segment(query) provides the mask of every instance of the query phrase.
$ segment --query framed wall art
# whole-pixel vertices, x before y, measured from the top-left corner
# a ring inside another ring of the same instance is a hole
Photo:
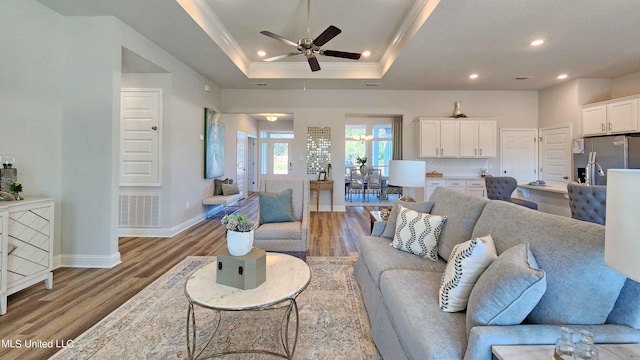
[[[204,140],[205,144],[204,149],[204,178],[209,179],[224,176],[224,122],[222,114],[211,109],[205,108],[204,113]]]

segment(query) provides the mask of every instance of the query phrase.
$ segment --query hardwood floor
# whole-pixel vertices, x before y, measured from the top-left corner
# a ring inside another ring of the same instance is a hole
[[[56,346],[73,339],[85,331],[187,256],[212,256],[225,244],[220,217],[206,220],[171,238],[121,238],[119,244],[122,264],[110,269],[94,269],[60,268],[54,271],[54,288],[46,291],[43,282],[8,297],[8,313],[0,317],[0,359],[45,359],[60,349]],[[376,210],[378,207],[347,207],[347,212],[311,212],[310,223],[310,238],[308,256],[356,256],[358,251],[358,239],[371,231],[368,210]],[[242,201],[240,212],[254,217],[257,211],[257,194],[251,194],[248,199]],[[45,343],[53,341],[53,349],[33,347],[39,342]]]

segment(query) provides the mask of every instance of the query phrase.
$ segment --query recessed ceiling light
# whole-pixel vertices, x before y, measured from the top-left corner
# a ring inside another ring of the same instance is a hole
[[[258,56],[262,57],[266,56],[266,52],[262,50],[260,50],[257,52]]]
[[[569,76],[566,74],[560,74],[562,75],[558,75],[557,78],[558,79],[565,79]]]
[[[544,40],[542,39],[537,39],[533,41],[529,44],[532,46],[539,46],[543,44],[544,42]]]
[[[477,74],[471,74],[469,77],[469,78],[474,79],[478,78],[479,75]]]
[[[365,57],[369,57],[371,54],[371,52],[367,50],[365,50],[364,52],[363,50],[362,56]]]

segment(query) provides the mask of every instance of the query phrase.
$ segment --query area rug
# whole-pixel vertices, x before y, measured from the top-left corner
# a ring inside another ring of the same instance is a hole
[[[189,256],[76,339],[72,348],[64,348],[50,359],[186,359],[186,319],[188,303],[184,293],[184,285],[189,276],[200,267],[211,262],[214,258]],[[351,275],[356,257],[308,257],[307,262],[311,268],[312,278],[310,285],[297,299],[300,315],[300,328],[298,344],[294,355],[294,359],[381,359],[371,339],[368,320],[357,283]],[[263,349],[279,352],[279,328],[282,315],[281,311],[261,311],[257,312],[223,312],[219,330],[201,356],[205,358],[214,353],[242,348]],[[217,319],[216,312],[196,307],[197,329],[197,353],[211,337]],[[273,356],[258,354],[241,354],[223,357],[227,359],[273,359]]]

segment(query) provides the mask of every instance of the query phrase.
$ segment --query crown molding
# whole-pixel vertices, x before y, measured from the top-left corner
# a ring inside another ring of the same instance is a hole
[[[278,63],[270,62],[252,62],[249,67],[248,78],[278,79],[379,79],[382,77],[379,64],[375,62],[320,62],[322,70],[315,72],[311,72],[307,62],[282,62]]]
[[[179,4],[189,15],[221,49],[242,72],[247,75],[251,61],[220,20],[209,6],[204,0],[176,0]]]

